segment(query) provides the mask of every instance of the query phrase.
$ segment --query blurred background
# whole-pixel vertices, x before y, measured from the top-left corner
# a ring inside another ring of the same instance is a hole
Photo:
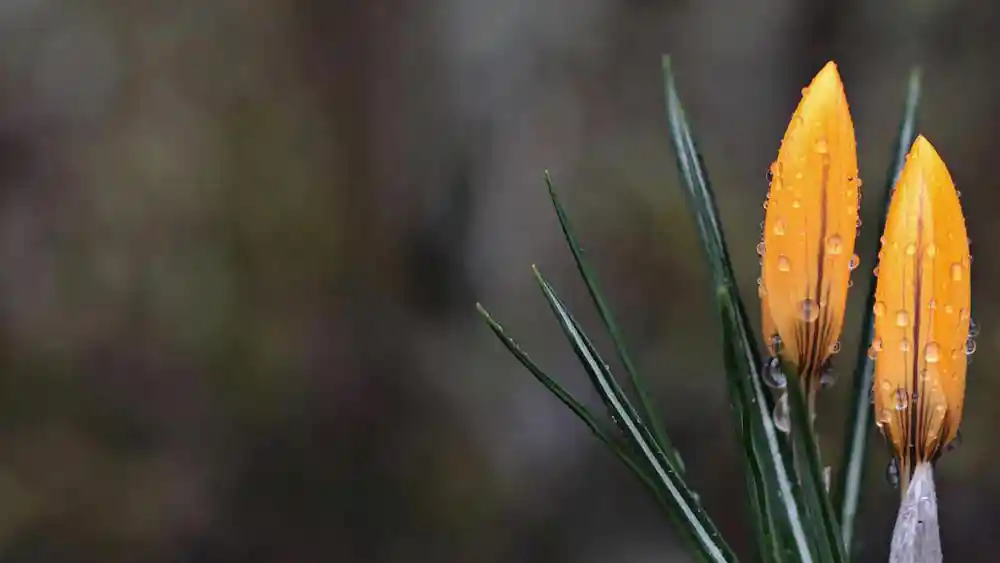
[[[999,548],[1000,479],[988,463],[997,454],[998,380],[990,371],[1000,351],[997,254],[986,241],[997,240],[996,137],[1000,129],[999,4],[987,1],[731,0],[340,0],[173,1],[11,0],[0,3],[0,560],[14,562],[158,562],[560,563],[691,561],[677,535],[627,471],[501,347],[473,310],[482,300],[540,363],[581,396],[596,400],[531,277],[536,262],[594,334],[600,331],[546,196],[541,173],[551,170],[606,290],[708,509],[739,552],[749,547],[743,484],[727,409],[717,330],[695,229],[685,209],[665,126],[659,55],[672,53],[682,96],[711,173],[742,288],[756,323],[757,241],[768,168],[804,85],[831,58],[839,63],[857,128],[866,223],[875,224],[910,65],[926,70],[921,129],[940,150],[962,191],[973,249],[974,316],[983,328],[970,372],[963,445],[939,463],[944,547],[950,561],[991,561]],[[861,561],[885,561],[898,494],[885,480],[886,447],[874,436],[860,527]],[[837,463],[867,276],[858,274],[837,368],[843,380],[821,399],[822,449]],[[863,274],[872,269],[878,233],[865,228],[859,243]]]

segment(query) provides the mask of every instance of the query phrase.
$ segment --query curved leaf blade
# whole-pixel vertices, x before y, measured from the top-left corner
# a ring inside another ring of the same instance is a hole
[[[709,561],[720,563],[731,563],[739,561],[713,522],[698,501],[668,457],[656,443],[649,428],[643,424],[619,385],[615,381],[608,367],[556,294],[551,286],[536,268],[535,273],[538,283],[577,355],[594,382],[601,397],[612,408],[614,416],[637,451],[643,456],[652,476],[657,480],[670,504],[683,532],[691,539],[701,555]]]
[[[642,419],[651,429],[653,435],[661,449],[673,460],[673,465],[682,473],[684,469],[683,461],[667,435],[662,420],[654,406],[647,386],[635,367],[628,352],[621,330],[599,287],[598,281],[572,228],[569,217],[558,196],[550,174],[546,171],[545,180],[551,200],[557,215],[562,231],[593,302],[598,310],[606,329],[610,335],[619,357],[639,400],[639,413]]]

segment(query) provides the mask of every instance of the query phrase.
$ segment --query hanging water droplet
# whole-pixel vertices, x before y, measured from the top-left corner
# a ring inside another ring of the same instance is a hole
[[[877,266],[875,266],[872,271],[873,275],[876,277],[878,277],[879,273],[879,267]]]
[[[830,353],[832,354],[836,354],[840,352],[841,348],[841,342],[838,340],[832,343],[830,347]]]
[[[874,346],[870,346],[868,349],[867,355],[869,359],[874,360],[877,358],[879,350],[877,350]]]
[[[853,287],[854,283],[852,279],[848,279],[847,287],[849,288]]]
[[[937,342],[931,341],[925,346],[924,356],[926,363],[937,363],[940,359],[941,351],[941,347]]]
[[[953,281],[961,281],[963,277],[963,268],[961,263],[955,262],[950,267],[950,276]]]
[[[791,424],[789,414],[787,393],[785,393],[776,401],[772,416],[775,428],[784,433],[789,433]]]
[[[775,354],[779,354],[783,346],[783,342],[779,334],[772,335],[770,340],[771,348]]]
[[[787,378],[781,369],[779,357],[772,357],[766,360],[761,373],[763,382],[769,387],[775,389],[783,389],[787,387]]]
[[[782,218],[776,218],[772,230],[775,235],[781,236],[785,235],[786,229],[786,221]]]
[[[784,255],[779,255],[777,263],[777,267],[780,272],[789,272],[791,268],[791,262],[789,258]]]
[[[968,336],[971,338],[975,338],[980,334],[980,329],[977,323],[970,317],[969,322],[969,332]]]
[[[977,347],[975,339],[967,339],[965,347],[965,353],[968,357],[975,353]]]
[[[906,327],[909,323],[909,316],[906,310],[902,309],[896,312],[895,322],[897,326],[902,327]]]
[[[878,300],[873,307],[873,312],[876,317],[879,317],[885,314],[886,310],[886,306],[884,302]]]
[[[897,460],[894,457],[889,463],[886,469],[885,476],[886,480],[894,489],[898,489],[900,485],[900,480],[898,464]]]
[[[909,404],[909,397],[905,389],[900,388],[896,390],[895,397],[895,410],[900,411],[906,410]]]
[[[848,265],[850,270],[853,270],[857,268],[860,263],[860,259],[858,255],[854,254],[851,258]]]
[[[762,241],[757,244],[756,249],[757,254],[760,256],[764,255],[765,251],[765,243]]]
[[[808,323],[816,321],[818,319],[820,311],[820,305],[815,301],[809,298],[800,301],[798,308],[799,315],[802,320]]]
[[[820,377],[820,384],[822,388],[827,389],[833,386],[836,382],[836,377],[831,368],[828,366],[822,370]]]
[[[763,202],[762,206],[765,211],[768,207],[769,203],[769,198],[766,198]]]

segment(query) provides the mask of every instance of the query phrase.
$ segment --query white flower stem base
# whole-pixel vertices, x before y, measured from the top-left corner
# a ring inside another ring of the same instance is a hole
[[[889,563],[942,563],[942,554],[939,530],[937,502],[932,465],[926,461],[916,467],[900,507],[893,533]]]

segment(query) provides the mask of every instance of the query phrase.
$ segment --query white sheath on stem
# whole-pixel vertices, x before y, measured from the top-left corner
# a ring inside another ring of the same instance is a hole
[[[942,563],[942,556],[939,529],[936,492],[933,477],[933,468],[929,462],[922,462],[917,466],[908,486],[905,496],[901,504],[893,533],[889,563]]]

